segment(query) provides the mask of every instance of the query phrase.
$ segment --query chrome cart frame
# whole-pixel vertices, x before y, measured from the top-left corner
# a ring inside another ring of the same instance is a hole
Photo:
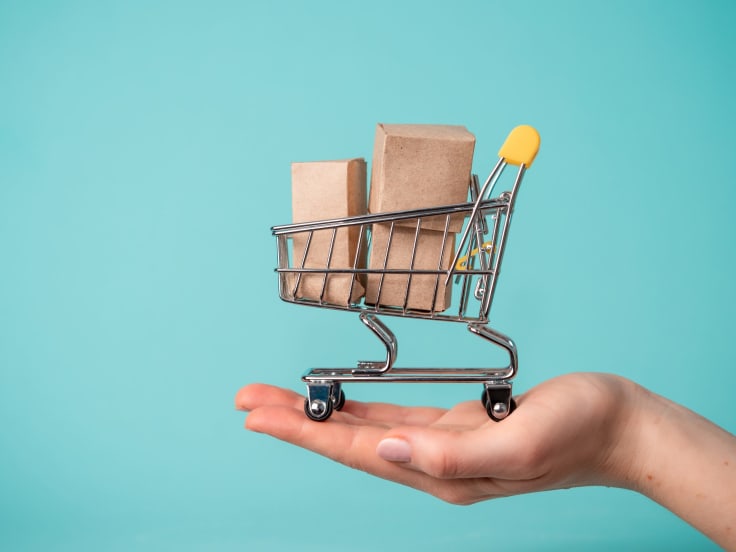
[[[272,234],[277,238],[279,294],[282,300],[302,305],[359,312],[359,319],[383,342],[387,357],[381,361],[359,361],[354,368],[317,368],[309,370],[302,378],[308,387],[304,413],[311,419],[323,422],[344,405],[345,397],[342,384],[389,382],[418,383],[483,383],[482,402],[490,418],[498,422],[513,411],[512,381],[518,370],[518,352],[515,344],[508,336],[488,326],[490,310],[497,284],[517,194],[526,171],[531,166],[539,147],[539,134],[530,126],[519,126],[512,130],[499,152],[499,160],[481,186],[476,175],[471,176],[469,188],[470,202],[429,208],[276,226],[272,227]],[[466,323],[469,331],[505,350],[509,358],[508,366],[499,368],[394,368],[398,350],[397,339],[378,315]],[[464,227],[449,268],[443,267],[442,258],[446,252],[439,252],[438,267],[430,269],[414,268],[422,224],[430,217],[434,220],[444,216],[444,239],[449,235],[450,221],[460,217],[464,218]],[[326,300],[327,279],[336,275],[350,279],[350,298],[355,286],[369,277],[377,283],[377,297],[368,305],[364,298],[339,304]],[[398,225],[406,228],[409,224],[414,230],[414,245],[406,267],[390,268],[387,262],[393,236]],[[356,228],[359,246],[351,267],[330,266],[338,229]],[[382,266],[366,268],[363,262],[371,246],[373,227],[378,224],[388,227],[388,240]],[[413,278],[434,278],[434,298],[430,309],[411,308],[409,300]],[[305,263],[313,236],[318,233],[331,235],[325,265],[317,268],[307,267]],[[382,305],[381,297],[384,280],[397,277],[406,278],[402,301]],[[437,294],[446,286],[452,286],[452,294],[459,290],[459,304],[454,310],[440,311],[435,305]],[[300,297],[298,291],[302,278],[321,278],[321,292],[313,298]],[[511,188],[492,198],[493,190],[507,166],[517,167]],[[304,247],[298,254],[293,242],[298,235]]]

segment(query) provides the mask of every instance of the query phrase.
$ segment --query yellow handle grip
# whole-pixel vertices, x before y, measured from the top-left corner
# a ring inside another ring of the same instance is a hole
[[[540,145],[540,137],[537,131],[533,127],[526,125],[521,125],[513,129],[510,133],[499,151],[499,157],[504,159],[508,163],[514,165],[520,165],[523,163],[527,169],[532,165]]]

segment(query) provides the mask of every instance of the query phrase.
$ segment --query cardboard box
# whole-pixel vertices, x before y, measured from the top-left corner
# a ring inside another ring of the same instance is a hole
[[[394,225],[392,233],[390,223],[373,224],[369,269],[447,270],[454,256],[455,234],[429,230],[420,230],[416,245],[416,250],[412,267],[412,251],[414,247],[416,232],[415,228]],[[383,274],[369,274],[367,279],[365,303],[369,305],[404,307],[415,310],[440,312],[449,308],[451,300],[452,279],[445,288],[445,274]]]
[[[329,267],[327,261],[332,234],[332,230],[315,231],[309,244],[309,249],[305,260],[304,254],[307,243],[307,234],[293,235],[293,266],[299,268],[311,268],[324,270],[324,272],[300,274],[292,273],[287,275],[287,289],[289,298],[308,299],[338,305],[357,303],[364,294],[364,275],[340,274],[328,274],[326,269],[351,268],[356,255],[357,241],[348,236],[348,228],[338,228]],[[363,245],[357,268],[365,268],[365,247]],[[298,281],[298,286],[294,292]]]
[[[366,213],[366,161],[362,158],[342,160],[292,163],[292,210],[294,222],[308,222],[361,215]],[[304,256],[308,241],[308,233],[293,234],[292,265],[299,268],[331,269],[364,268],[366,260],[366,236],[360,237],[360,228],[356,226],[338,228],[330,257],[330,246],[333,234],[331,229],[313,231],[305,260]],[[353,278],[353,274],[335,274],[315,273],[301,275],[295,297],[323,301],[334,304],[343,305],[356,302],[364,295],[364,276]],[[287,283],[290,295],[297,281],[297,274],[290,274]]]
[[[416,124],[377,124],[375,137],[370,186],[369,213],[379,213],[433,207],[467,202],[476,137],[463,126]],[[445,227],[445,216],[423,219],[423,228],[442,231]],[[451,218],[450,231],[457,233],[462,229],[463,215]]]

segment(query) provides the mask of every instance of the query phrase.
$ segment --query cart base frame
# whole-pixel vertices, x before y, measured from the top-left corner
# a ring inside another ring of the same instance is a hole
[[[467,324],[468,330],[502,348],[509,354],[509,366],[502,368],[397,368],[393,367],[398,351],[397,339],[391,330],[374,314],[362,312],[359,318],[383,344],[386,350],[386,359],[382,361],[359,361],[356,368],[313,368],[303,375],[302,379],[307,385],[307,395],[304,406],[305,414],[314,421],[326,421],[335,409],[339,411],[345,404],[345,395],[342,389],[343,383],[483,383],[481,401],[491,419],[499,421],[507,417],[516,407],[512,395],[512,380],[516,373],[518,364],[518,354],[514,342],[507,336],[485,325],[476,323]]]
[[[304,410],[308,417],[315,421],[326,421],[334,410],[341,410],[345,403],[345,395],[341,384],[353,382],[370,383],[483,383],[481,401],[489,416],[497,422],[505,418],[515,409],[515,402],[512,396],[512,380],[503,378],[508,372],[508,368],[498,369],[464,368],[447,369],[441,368],[393,368],[388,372],[373,376],[352,368],[316,368],[307,372],[301,379],[307,384],[307,396],[305,400]]]

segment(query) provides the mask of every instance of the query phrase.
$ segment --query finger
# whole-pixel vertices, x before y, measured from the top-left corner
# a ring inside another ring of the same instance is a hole
[[[477,501],[482,497],[478,480],[469,479],[447,480],[440,480],[420,471],[406,468],[400,464],[385,461],[376,454],[376,447],[387,432],[384,428],[367,425],[358,425],[346,424],[341,413],[335,413],[327,422],[316,422],[306,419],[302,411],[281,406],[264,406],[253,410],[248,416],[246,426],[249,430],[264,433],[321,455],[352,468],[426,492],[447,501],[460,504],[465,504]]]
[[[428,425],[434,423],[448,412],[444,409],[431,407],[407,407],[383,403],[367,403],[356,401],[347,401],[342,411],[363,419],[394,424],[407,425]]]
[[[515,418],[510,418],[499,423],[489,421],[476,429],[462,430],[433,427],[423,428],[412,426],[396,428],[388,432],[376,449],[378,455],[387,460],[399,463],[408,468],[417,470],[439,479],[472,478],[496,478],[512,480],[527,480],[537,478],[544,474],[544,463],[537,457],[533,439],[527,433],[523,424],[517,423],[520,417],[515,414]]]
[[[399,425],[416,425],[431,424],[444,415],[447,411],[439,408],[425,407],[406,407],[384,403],[370,403],[348,400],[341,411],[350,414],[357,419],[362,419],[371,423]],[[304,396],[293,391],[270,385],[256,383],[244,387],[236,394],[235,403],[236,409],[249,411],[259,407],[268,405],[281,406],[286,406],[299,409],[303,406]]]
[[[269,405],[252,410],[246,420],[246,428],[252,431],[263,433],[334,459],[343,463],[348,463],[346,453],[357,455],[373,453],[369,444],[364,448],[372,432],[376,442],[380,439],[380,435],[385,434],[385,429],[374,430],[370,425],[364,432],[363,426],[338,420],[339,413],[334,413],[330,419],[324,422],[314,422],[305,416],[303,409]]]
[[[329,458],[350,467],[385,477],[405,470],[384,461],[376,455],[376,445],[386,433],[386,428],[369,424],[351,423],[350,414],[345,415],[341,412],[334,413],[330,419],[324,422],[314,422],[305,416],[303,410],[280,406],[263,406],[251,411],[246,421],[246,428],[252,431],[264,433]]]
[[[303,403],[304,397],[293,391],[270,385],[256,383],[248,385],[239,390],[235,398],[235,405],[236,409],[249,411],[261,406],[270,405],[297,407]]]
[[[456,405],[435,421],[432,425],[437,428],[454,429],[460,430],[463,429],[473,429],[485,424],[489,421],[488,415],[480,401],[467,401]]]

